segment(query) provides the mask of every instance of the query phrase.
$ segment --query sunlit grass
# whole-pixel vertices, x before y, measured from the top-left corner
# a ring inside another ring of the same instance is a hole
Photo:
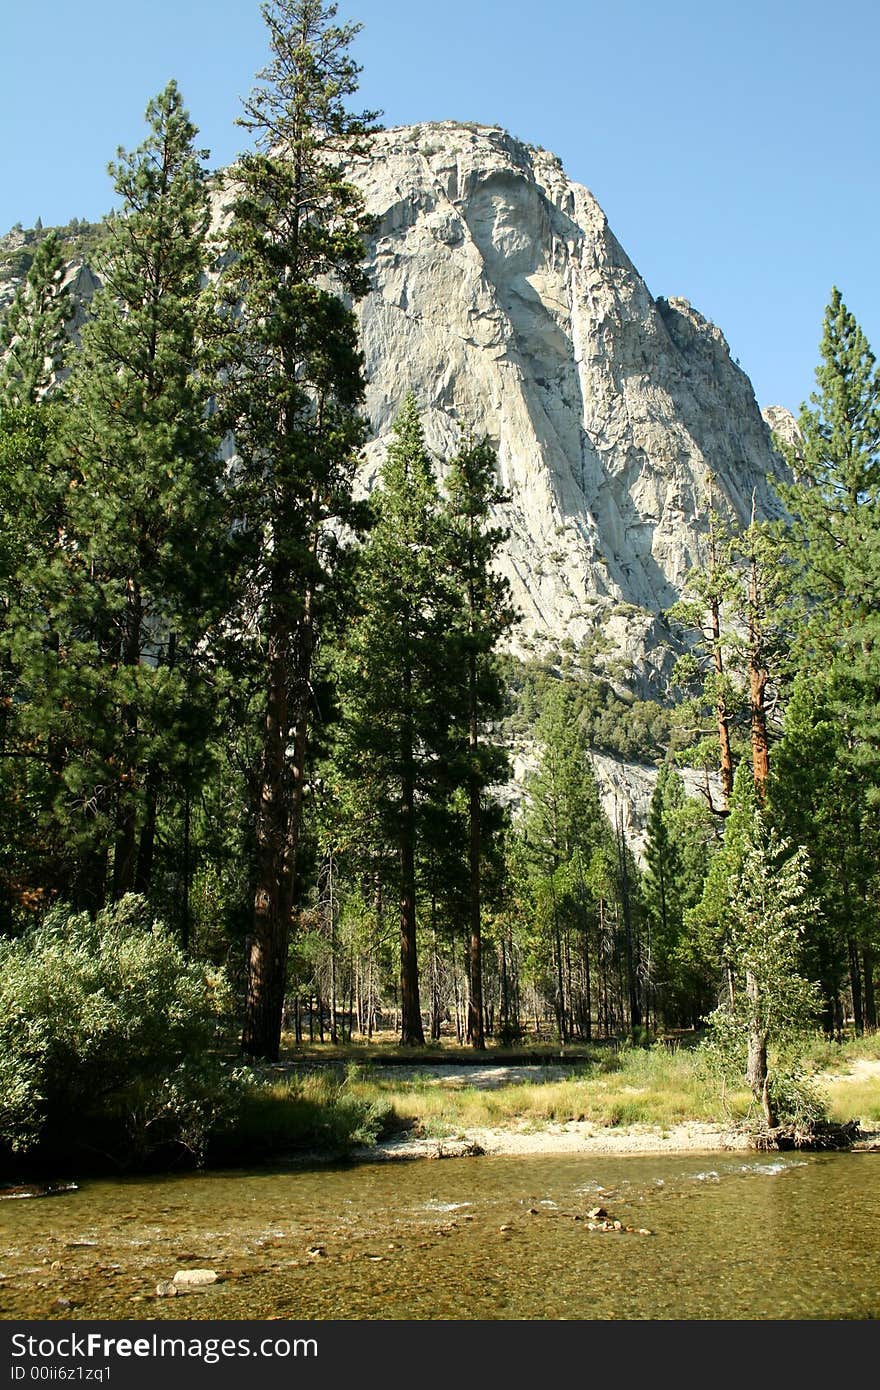
[[[702,1068],[701,1059],[695,1053],[636,1049],[611,1053],[564,1079],[510,1084],[484,1089],[417,1076],[406,1081],[377,1070],[350,1081],[352,1091],[363,1099],[385,1103],[402,1124],[407,1123],[430,1136],[443,1136],[480,1128],[535,1128],[583,1120],[602,1128],[641,1124],[667,1127],[692,1120],[722,1122],[740,1118],[748,1108],[745,1092],[722,1097]]]
[[[440,1047],[401,1049],[391,1034],[372,1044],[304,1045],[291,1054],[301,1062],[336,1063],[299,1077],[264,1082],[245,1102],[233,1135],[226,1138],[241,1150],[265,1148],[278,1152],[312,1149],[343,1154],[356,1145],[399,1130],[440,1139],[479,1129],[533,1131],[581,1120],[603,1129],[642,1124],[666,1129],[689,1120],[731,1125],[756,1114],[754,1103],[743,1083],[723,1090],[697,1047],[634,1047],[592,1043],[564,1049],[569,1071],[563,1079],[529,1080],[484,1088],[470,1083],[463,1068],[439,1079],[427,1069],[439,1063],[542,1063],[549,1068],[560,1061],[560,1047],[545,1043],[492,1050],[484,1057],[447,1040]],[[846,1076],[861,1059],[880,1058],[880,1037],[865,1037],[838,1044],[816,1036],[806,1054],[806,1063],[828,1100],[830,1118],[843,1121],[856,1117],[865,1127],[880,1121],[880,1083],[870,1078],[826,1082],[820,1072]],[[391,1062],[409,1064],[404,1072]]]
[[[826,1083],[824,1089],[829,1101],[829,1115],[832,1120],[843,1123],[856,1118],[862,1128],[875,1129],[880,1125],[880,1078],[874,1077],[856,1080],[845,1080]]]
[[[880,1032],[847,1039],[839,1043],[817,1033],[804,1052],[804,1060],[811,1070],[832,1073],[844,1073],[850,1070],[852,1063],[860,1059],[871,1060],[880,1060]]]

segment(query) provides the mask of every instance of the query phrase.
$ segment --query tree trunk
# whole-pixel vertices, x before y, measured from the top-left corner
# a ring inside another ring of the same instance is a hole
[[[719,746],[719,769],[725,806],[729,804],[733,789],[734,771],[730,732],[730,717],[726,699],[721,690],[716,698],[716,712]],[[710,605],[710,619],[712,635],[713,661],[718,676],[723,678],[724,668],[720,637],[720,603],[714,599]]]
[[[425,1040],[421,1016],[418,971],[415,878],[415,806],[413,737],[410,720],[405,717],[401,737],[401,792],[399,842],[401,885],[400,902],[400,924],[401,1042],[405,1045],[424,1045]],[[411,707],[411,677],[408,672],[404,682],[404,707],[408,712]]]
[[[290,728],[288,681],[290,677],[292,634],[281,600],[276,602],[269,642],[267,669],[267,701],[264,725],[263,753],[256,832],[256,882],[248,969],[242,1049],[247,1056],[273,1061],[278,1060],[287,972],[287,962],[292,894],[293,829],[286,760]],[[293,579],[286,573],[273,575],[275,594],[282,590],[284,578]]]
[[[124,705],[120,713],[120,720],[127,737],[128,747],[123,754],[122,782],[117,791],[117,809],[113,864],[113,899],[117,900],[134,890],[137,854],[137,756],[138,720],[136,706]],[[133,668],[139,666],[141,651],[142,604],[140,591],[136,583],[129,579],[125,619],[125,633],[121,654],[122,668]]]
[[[566,1014],[564,984],[561,932],[559,922],[555,883],[555,864],[550,876],[556,966],[556,994],[555,1007],[557,1026],[557,1031],[560,1044],[565,1045],[567,1039],[565,1021]]]
[[[871,1032],[877,1031],[877,1022],[876,999],[874,984],[874,956],[871,947],[864,946],[862,953],[864,992],[864,1004],[865,1026]]]
[[[712,659],[719,682],[719,691],[716,701],[716,712],[719,746],[719,768],[725,805],[729,804],[733,789],[734,771],[730,735],[730,714],[723,691],[724,664],[721,641],[721,598],[714,586],[717,576],[718,558],[714,519],[711,501],[711,487],[710,483],[709,502],[709,552],[710,572],[713,590],[708,602]]]
[[[746,971],[746,992],[752,1006],[753,1017],[748,1029],[747,1081],[755,1098],[761,1105],[765,1120],[770,1129],[776,1126],[776,1114],[770,1098],[767,1053],[768,1034],[758,1025],[757,1019],[760,1006],[760,993],[757,980],[752,971]]]
[[[482,969],[481,946],[481,893],[480,870],[481,848],[481,798],[478,778],[472,772],[469,789],[469,819],[470,825],[469,848],[470,928],[468,958],[469,990],[468,1019],[467,1031],[469,1040],[475,1049],[484,1049]]]
[[[159,779],[156,768],[151,768],[147,778],[145,801],[146,805],[145,816],[140,835],[137,856],[137,862],[134,883],[134,892],[146,896],[150,890],[155,852],[155,846],[157,826],[158,786]]]
[[[769,775],[769,745],[766,714],[766,689],[769,678],[764,647],[763,626],[763,616],[760,606],[760,588],[756,555],[752,553],[750,557],[748,610],[749,618],[749,695],[751,740],[754,782],[759,805],[763,805],[766,799],[766,788]],[[753,526],[754,522],[754,499],[753,495]]]
[[[622,815],[618,809],[617,816],[617,828],[618,854],[620,870],[621,900],[624,924],[627,959],[627,979],[630,1027],[633,1031],[642,1024],[642,1013],[638,990],[636,954],[632,923],[628,870],[626,862],[626,851]]]
[[[852,997],[854,1022],[856,1033],[861,1036],[864,1031],[864,1020],[860,965],[858,949],[854,940],[850,937],[847,943],[848,949],[850,982]]]

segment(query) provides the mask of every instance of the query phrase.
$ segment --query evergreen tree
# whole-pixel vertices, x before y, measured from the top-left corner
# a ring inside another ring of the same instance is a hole
[[[880,692],[880,474],[880,372],[863,333],[835,287],[825,315],[816,379],[818,390],[811,395],[812,408],[803,405],[799,419],[799,443],[785,450],[798,482],[782,491],[793,518],[790,532],[791,552],[799,589],[808,602],[796,649],[803,665],[822,671],[830,661],[842,685],[840,705],[854,735],[854,758],[867,768],[876,764],[880,799],[880,723],[876,714]]]
[[[60,239],[56,232],[51,232],[38,245],[28,272],[0,326],[0,401],[4,410],[35,405],[54,381],[63,363],[67,343],[65,328],[73,313],[69,292],[64,285],[64,261]]]
[[[741,681],[747,699],[752,768],[758,802],[764,804],[770,770],[771,743],[779,734],[778,709],[782,692],[790,673],[791,621],[789,570],[784,529],[777,523],[759,522],[755,516],[755,499],[753,494],[751,523],[732,542],[730,553],[736,584],[730,601],[736,624],[732,644],[731,668]]]
[[[683,909],[681,890],[682,871],[678,846],[670,826],[671,813],[683,804],[684,792],[680,779],[668,763],[661,766],[649,807],[645,856],[647,865],[643,887],[650,936],[649,957],[651,968],[651,987],[660,991],[665,1017],[673,1016],[671,1009],[672,962],[682,929]]]
[[[256,831],[257,863],[243,1046],[251,1056],[278,1056],[297,856],[312,718],[311,672],[323,621],[322,608],[336,568],[341,525],[360,525],[352,498],[353,472],[365,429],[357,412],[365,388],[351,300],[365,293],[363,234],[367,226],[361,196],[343,177],[343,157],[360,151],[373,115],[355,116],[344,105],[356,88],[359,69],[348,53],[359,26],[333,24],[336,9],[314,0],[273,0],[262,7],[272,57],[246,104],[239,122],[255,135],[257,149],[244,155],[228,176],[233,197],[228,242],[232,258],[221,288],[229,322],[220,405],[222,421],[234,433],[237,456],[233,501],[251,551],[239,630],[254,637],[250,655],[259,657],[263,728]]]
[[[614,834],[603,811],[589,753],[589,744],[577,719],[571,690],[558,681],[548,688],[535,733],[541,747],[539,767],[527,784],[528,802],[521,826],[532,868],[538,920],[547,923],[553,974],[552,988],[559,1038],[563,1043],[570,1037],[574,1012],[569,985],[570,948],[567,928],[572,919],[576,920],[584,963],[584,985],[590,977],[589,951],[590,913],[596,894],[590,891],[590,878],[598,854],[611,866],[610,876],[619,890],[619,875]],[[630,934],[626,941],[628,974],[627,982],[631,998],[634,988],[633,940]]]
[[[52,233],[40,243],[26,277],[0,326],[0,929],[10,928],[19,909],[39,907],[44,896],[38,868],[48,850],[40,827],[48,792],[41,751],[27,735],[24,708],[26,693],[12,648],[14,626],[43,627],[44,613],[31,602],[31,575],[57,534],[63,486],[51,461],[60,413],[58,376],[67,346],[65,328],[73,310],[63,283],[64,265],[58,238]]]
[[[730,673],[732,634],[727,614],[738,587],[732,564],[730,532],[712,503],[712,477],[708,477],[708,553],[706,565],[689,573],[683,598],[669,609],[668,616],[674,624],[690,636],[688,650],[677,660],[673,679],[686,698],[677,710],[678,724],[686,730],[688,745],[680,754],[690,765],[719,770],[723,802],[719,810],[725,812],[733,790],[735,759],[734,734],[742,697]],[[711,794],[707,778],[707,797],[713,810]]]
[[[801,973],[800,940],[815,906],[808,896],[806,857],[802,848],[790,853],[790,846],[765,827],[760,813],[756,811],[743,836],[738,872],[727,879],[727,896],[723,913],[731,986],[728,999],[709,1020],[724,1049],[745,1054],[745,1074],[752,1093],[761,1106],[768,1128],[776,1125],[779,1113],[779,1096],[768,1054],[770,1043],[780,1046],[807,1031],[817,1011],[818,991]]]
[[[758,810],[756,788],[750,764],[743,759],[737,767],[725,824],[723,842],[711,859],[698,902],[685,913],[685,936],[690,967],[703,982],[703,994],[716,988],[719,981],[724,980],[729,993],[733,992],[733,967],[729,947],[729,904],[742,876],[744,859]]]
[[[801,406],[798,445],[783,446],[797,482],[783,491],[784,499],[793,512],[792,551],[801,573],[801,582],[813,604],[807,640],[809,651],[833,650],[845,626],[850,644],[863,636],[860,624],[880,610],[880,571],[877,560],[880,471],[880,371],[861,329],[835,287],[825,314],[819,364],[815,372],[818,389],[811,396],[812,407]]]
[[[793,519],[790,529],[791,562],[802,610],[794,651],[801,674],[818,690],[819,729],[831,715],[838,726],[831,740],[836,765],[822,769],[818,780],[832,800],[842,792],[839,823],[848,825],[846,852],[838,856],[827,887],[837,901],[850,905],[830,912],[833,921],[849,920],[846,935],[853,1008],[857,1028],[876,1026],[875,989],[877,926],[859,906],[872,900],[877,892],[876,852],[880,839],[880,481],[880,371],[861,328],[835,287],[824,317],[816,390],[799,415],[799,442],[785,451],[798,481],[782,492]],[[792,744],[798,720],[787,727],[789,770],[797,753]],[[825,974],[826,996],[834,988],[831,974]],[[802,776],[816,781],[816,771],[804,767]],[[826,845],[817,856],[829,865]],[[826,818],[819,816],[817,832]]]
[[[13,646],[27,691],[29,733],[42,743],[55,786],[54,814],[64,837],[74,876],[57,885],[88,906],[100,905],[111,847],[113,897],[149,886],[155,842],[156,805],[162,781],[178,784],[195,774],[204,742],[205,689],[197,677],[197,649],[222,588],[225,527],[218,484],[218,436],[207,420],[211,379],[199,365],[204,326],[200,294],[209,214],[203,154],[194,149],[195,132],[173,81],[147,108],[148,138],[132,155],[121,150],[111,170],[122,207],[109,224],[98,268],[103,280],[65,389],[66,408],[57,452],[65,484],[64,511],[46,560],[31,576],[33,600],[45,613],[44,623],[19,622]]]
[[[356,586],[358,608],[348,632],[340,672],[343,725],[340,760],[349,778],[368,798],[359,797],[361,814],[371,817],[382,842],[396,846],[399,874],[402,1041],[410,1045],[424,1042],[420,1003],[417,945],[416,874],[419,833],[424,805],[442,803],[449,792],[444,757],[448,749],[448,636],[450,621],[437,487],[414,400],[410,394],[400,411],[374,498],[375,524],[359,558]]]
[[[506,780],[509,765],[502,747],[486,738],[486,723],[499,717],[505,708],[505,689],[496,655],[497,644],[514,621],[508,583],[490,568],[507,531],[490,523],[490,510],[505,500],[496,483],[497,459],[488,441],[463,448],[453,459],[446,481],[445,519],[448,530],[449,580],[458,604],[458,614],[450,629],[449,671],[458,688],[451,693],[458,724],[458,748],[453,750],[453,781],[459,782],[467,797],[468,847],[468,959],[469,999],[467,1037],[477,1049],[484,1046],[481,934],[482,905],[481,878],[485,831],[491,808],[485,803],[488,786]]]
[[[655,1008],[661,1012],[667,1024],[696,1024],[709,1005],[700,971],[694,971],[693,953],[685,928],[685,913],[698,901],[708,865],[708,846],[713,835],[707,810],[699,802],[687,797],[680,775],[668,763],[661,766],[649,810],[645,851],[646,867],[642,888],[650,938],[651,983],[656,995]]]
[[[852,760],[847,728],[840,718],[836,678],[812,674],[798,676],[789,695],[782,739],[777,747],[770,787],[770,817],[783,836],[807,848],[809,855],[810,889],[821,908],[804,941],[804,957],[811,977],[820,983],[823,1005],[822,1023],[827,1033],[841,1036],[845,1014],[851,1012],[858,1032],[876,1026],[876,1006],[873,988],[878,850],[876,817],[867,801],[864,783]]]

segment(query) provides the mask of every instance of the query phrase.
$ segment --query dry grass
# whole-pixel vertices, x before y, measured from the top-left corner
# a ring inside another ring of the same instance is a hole
[[[381,1130],[406,1129],[427,1137],[448,1138],[475,1129],[539,1130],[553,1124],[582,1121],[609,1128],[641,1124],[665,1128],[689,1121],[729,1124],[746,1118],[753,1109],[752,1097],[744,1087],[722,1093],[717,1078],[707,1072],[702,1054],[696,1048],[640,1048],[607,1044],[580,1044],[560,1049],[557,1043],[527,1042],[516,1048],[489,1048],[484,1056],[448,1040],[425,1049],[400,1047],[394,1034],[378,1035],[371,1043],[303,1045],[286,1050],[286,1061],[338,1063],[328,1071],[336,1078],[306,1082],[305,1091],[279,1086],[272,1098],[266,1097],[256,1127],[282,1125],[294,1109],[304,1109],[296,1128],[314,1131],[311,1121],[310,1086],[331,1086],[340,1111],[337,1121],[344,1137],[358,1129],[359,1116],[382,1117]],[[808,1065],[828,1100],[830,1117],[842,1121],[858,1116],[863,1127],[873,1127],[880,1119],[880,1076],[827,1081],[823,1073],[841,1076],[880,1057],[880,1036],[837,1044],[817,1037],[808,1054]],[[570,1074],[563,1079],[519,1082],[486,1087],[468,1084],[465,1075],[405,1074],[394,1063],[407,1063],[412,1069],[437,1065],[558,1064],[562,1055],[569,1062]]]
[[[829,1101],[829,1114],[831,1119],[843,1123],[854,1118],[858,1120],[861,1128],[872,1130],[880,1128],[880,1075],[861,1079],[833,1081],[825,1084],[824,1089]]]
[[[363,1100],[386,1103],[402,1125],[411,1125],[430,1137],[446,1137],[477,1128],[540,1128],[552,1123],[587,1121],[604,1128],[643,1123],[664,1127],[690,1120],[723,1121],[743,1115],[748,1103],[745,1095],[728,1096],[726,1107],[693,1053],[633,1050],[607,1056],[563,1080],[509,1084],[490,1089],[442,1083],[428,1076],[404,1080],[378,1072],[349,1079],[349,1090]]]

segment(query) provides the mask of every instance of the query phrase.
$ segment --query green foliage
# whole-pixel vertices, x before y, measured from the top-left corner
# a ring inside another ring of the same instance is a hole
[[[686,915],[699,900],[707,872],[714,835],[710,814],[703,804],[687,797],[679,774],[667,763],[661,767],[649,810],[645,851],[646,867],[642,882],[642,896],[648,923],[650,983],[656,1006],[668,1027],[695,1022],[708,1009],[715,975],[715,961],[707,969],[698,947],[686,925]]]
[[[792,518],[788,536],[797,676],[791,692],[772,794],[773,812],[782,827],[810,848],[812,883],[823,907],[823,930],[813,937],[813,957],[826,1000],[825,1027],[841,1030],[844,992],[849,993],[857,1029],[877,1025],[872,978],[879,941],[876,914],[880,836],[880,398],[880,371],[861,328],[835,287],[825,313],[815,391],[800,411],[798,443],[784,449],[797,482],[781,491]]]
[[[798,483],[782,490],[785,502],[794,515],[789,538],[798,591],[806,600],[805,619],[798,632],[797,652],[802,663],[818,673],[831,664],[840,715],[846,719],[856,739],[848,757],[880,785],[880,735],[876,715],[876,692],[880,678],[877,637],[880,608],[880,372],[862,330],[835,287],[825,314],[812,408],[803,405],[799,419],[800,441],[785,451]]]
[[[64,841],[64,858],[43,867],[48,882],[83,905],[102,902],[111,845],[114,895],[150,885],[160,780],[167,789],[196,785],[204,772],[206,733],[212,711],[201,639],[225,605],[228,524],[219,487],[218,433],[207,409],[212,386],[203,352],[208,323],[201,285],[209,213],[202,153],[194,149],[195,132],[173,82],[147,107],[148,137],[132,155],[121,150],[112,171],[122,205],[104,243],[100,269],[104,280],[64,389],[64,408],[52,454],[31,487],[57,499],[21,574],[19,599],[10,615],[12,661],[18,672],[21,738],[53,769],[51,804],[45,811],[47,832]]]
[[[187,959],[161,923],[152,921],[145,900],[131,895],[92,918],[60,905],[39,924],[17,939],[0,941],[0,1139],[15,1151],[41,1146],[51,1152],[90,1148],[111,1153],[120,1162],[172,1144],[200,1154],[208,1131],[232,1100],[231,1082],[212,1054],[232,1003],[222,972]]]
[[[366,426],[358,412],[364,396],[363,362],[352,303],[366,292],[363,237],[369,224],[360,192],[345,178],[344,157],[358,151],[372,119],[350,113],[345,102],[357,89],[358,68],[348,53],[358,27],[334,24],[335,8],[314,0],[270,0],[262,8],[272,54],[238,120],[257,140],[224,179],[232,195],[226,261],[217,296],[225,328],[217,353],[219,419],[234,436],[236,462],[228,482],[244,557],[230,653],[236,676],[250,692],[263,733],[248,775],[256,792],[254,906],[244,1038],[251,1056],[277,1057],[283,1009],[295,867],[301,846],[307,761],[314,751],[314,661],[346,567],[347,543],[364,528],[364,509],[353,499],[353,480]]]
[[[508,736],[520,738],[534,734],[534,727],[550,687],[561,680],[568,688],[577,706],[577,719],[591,748],[626,761],[652,764],[661,761],[672,740],[673,710],[654,700],[642,700],[619,693],[608,681],[600,678],[582,678],[558,673],[554,666],[542,661],[522,662],[512,657],[504,657],[503,667],[511,696],[511,708],[503,723]]]
[[[727,864],[726,878],[715,885],[724,895],[716,899],[730,984],[727,1000],[707,1019],[718,1050],[746,1073],[756,1099],[762,1103],[768,1123],[789,1117],[777,1107],[793,1102],[799,1092],[795,1082],[802,1069],[798,1064],[800,1048],[814,1026],[819,1004],[818,988],[801,974],[803,938],[817,907],[809,897],[806,855],[802,847],[794,850],[766,825],[760,813],[754,812],[749,822],[734,827],[726,861],[721,853],[715,863]],[[790,1060],[788,1080],[768,1071],[768,1047]]]
[[[285,1157],[295,1153],[315,1152],[334,1157],[345,1157],[356,1147],[373,1145],[391,1125],[391,1106],[380,1096],[367,1098],[357,1094],[350,1077],[323,1070],[300,1077],[289,1077],[281,1081],[269,1081],[251,1073],[234,1115],[216,1127],[210,1142],[209,1154],[213,1162],[248,1161],[255,1152],[265,1157]]]
[[[40,242],[26,276],[0,326],[0,409],[12,406],[22,407],[35,404],[49,387],[62,364],[66,345],[65,327],[74,312],[69,294],[63,285],[64,263],[60,241],[57,235],[51,234]]]

